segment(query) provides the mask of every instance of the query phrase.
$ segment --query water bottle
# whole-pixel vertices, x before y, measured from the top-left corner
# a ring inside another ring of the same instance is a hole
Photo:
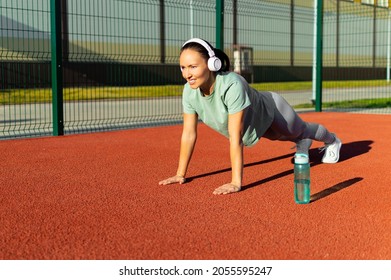
[[[310,168],[309,159],[308,155],[304,154],[295,154],[294,161],[294,194],[295,202],[299,204],[306,204],[310,202]]]

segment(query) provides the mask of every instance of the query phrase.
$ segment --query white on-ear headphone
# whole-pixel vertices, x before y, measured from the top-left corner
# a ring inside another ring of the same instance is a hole
[[[203,40],[198,38],[194,38],[185,42],[182,47],[183,47],[187,44],[192,42],[197,43],[203,46],[208,52],[209,57],[208,62],[208,66],[209,70],[215,72],[220,70],[222,66],[222,64],[221,60],[217,57],[216,57],[214,52],[208,43],[207,43]]]

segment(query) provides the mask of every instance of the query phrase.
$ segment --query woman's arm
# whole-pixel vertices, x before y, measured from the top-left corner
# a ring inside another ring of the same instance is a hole
[[[181,184],[185,182],[185,178],[187,171],[194,149],[197,137],[197,133],[198,115],[194,114],[184,114],[183,129],[181,138],[180,153],[178,167],[176,175],[174,176],[159,182],[159,185],[165,185],[175,183],[179,183]]]
[[[178,166],[177,175],[180,176],[185,177],[191,157],[193,153],[195,145],[197,138],[197,132],[198,116],[195,114],[184,114],[184,121],[183,130],[181,138],[181,142],[179,162]]]
[[[230,144],[230,156],[232,171],[232,178],[231,183],[225,184],[216,189],[213,193],[216,194],[226,194],[240,191],[242,186],[243,166],[243,145],[242,141],[243,131],[243,124],[244,120],[245,110],[242,110],[237,113],[229,115],[228,123],[228,127]]]

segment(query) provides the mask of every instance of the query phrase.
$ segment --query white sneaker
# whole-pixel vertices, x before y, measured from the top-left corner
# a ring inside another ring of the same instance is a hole
[[[325,163],[334,163],[338,162],[339,158],[339,155],[342,144],[341,140],[334,135],[335,136],[335,140],[334,142],[330,144],[326,144],[325,147],[321,148],[321,151],[325,150],[325,153],[322,159],[322,162]]]

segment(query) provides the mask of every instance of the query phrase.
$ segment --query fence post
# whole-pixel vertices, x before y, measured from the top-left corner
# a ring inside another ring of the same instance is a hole
[[[237,45],[238,44],[237,35],[238,31],[237,12],[237,1],[239,0],[233,0],[232,4],[233,6],[233,39],[233,45]]]
[[[387,37],[387,68],[386,72],[387,80],[388,84],[390,82],[390,78],[391,58],[391,12],[389,8],[388,13],[388,20]]]
[[[294,29],[295,23],[295,10],[294,12],[295,5],[294,0],[291,0],[290,7],[290,64],[293,68],[294,64],[294,54],[295,48],[294,44],[295,44],[294,40],[295,34],[295,27]]]
[[[224,0],[216,0],[216,48],[219,49],[224,50]]]
[[[52,103],[53,125],[53,136],[64,135],[63,104],[63,80],[62,72],[63,74],[62,54],[61,17],[62,19],[61,4],[61,0],[50,0],[50,10],[51,32],[51,52],[52,94]]]
[[[377,1],[374,1],[373,10],[373,37],[372,52],[373,52],[372,56],[373,64],[373,68],[377,67],[376,66],[376,58],[377,52],[376,54],[377,38]]]
[[[160,7],[160,47],[160,61],[163,65],[164,64],[166,59],[165,54],[165,2],[164,0],[160,0],[159,3],[160,3],[159,7]]]
[[[339,63],[340,57],[339,59],[340,49],[340,1],[337,1],[337,5],[336,20],[336,67],[339,68]]]
[[[323,45],[323,1],[321,0],[315,0],[314,3],[314,45],[313,70],[313,100],[312,100],[315,104],[315,111],[320,112],[322,111],[322,79]]]

